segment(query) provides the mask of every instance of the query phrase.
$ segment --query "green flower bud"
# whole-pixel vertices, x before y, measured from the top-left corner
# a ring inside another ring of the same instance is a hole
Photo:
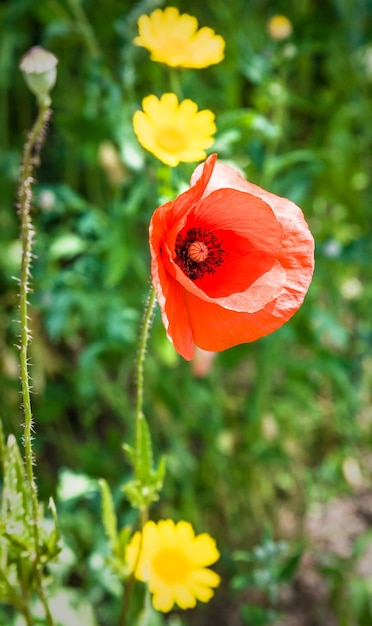
[[[35,46],[30,49],[22,58],[19,66],[24,76],[26,82],[31,91],[36,95],[39,103],[49,106],[50,102],[49,93],[54,86],[56,81],[58,60],[55,55],[40,46]]]

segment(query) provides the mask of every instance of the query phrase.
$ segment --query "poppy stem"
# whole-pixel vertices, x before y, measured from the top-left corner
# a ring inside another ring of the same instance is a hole
[[[144,364],[147,342],[149,334],[149,330],[151,325],[151,320],[156,298],[156,293],[154,288],[152,285],[148,298],[144,314],[140,338],[139,347],[136,364],[137,382],[136,407],[135,415],[136,421],[136,431],[138,431],[138,424],[143,416],[142,407],[143,409],[143,391],[144,369]]]
[[[30,394],[30,387],[28,346],[31,340],[31,331],[29,327],[28,302],[28,295],[30,291],[30,286],[32,251],[34,232],[30,214],[32,197],[33,169],[39,162],[38,158],[40,149],[46,133],[46,128],[52,112],[46,99],[39,107],[38,115],[25,144],[23,153],[18,194],[18,211],[20,218],[20,235],[22,246],[22,257],[19,284],[20,340],[20,369],[21,391],[24,419],[24,425],[23,440],[25,452],[25,458],[26,478],[31,502],[33,544],[33,566],[36,589],[44,609],[47,625],[52,626],[54,624],[45,592],[42,574],[43,566],[40,560],[39,509],[36,484],[33,467],[34,461],[32,446],[33,421]]]
[[[151,286],[144,313],[139,342],[139,346],[136,363],[136,395],[135,418],[135,439],[134,454],[136,459],[141,456],[142,448],[144,420],[143,407],[144,375],[144,363],[146,352],[147,343],[156,296],[155,288]],[[140,510],[140,521],[139,526],[140,540],[137,557],[131,574],[125,584],[119,618],[118,626],[127,626],[130,603],[131,598],[135,581],[135,574],[140,558],[142,548],[143,534],[143,529],[148,517],[148,505],[144,503],[137,505]],[[136,461],[134,467],[137,481],[138,479]]]

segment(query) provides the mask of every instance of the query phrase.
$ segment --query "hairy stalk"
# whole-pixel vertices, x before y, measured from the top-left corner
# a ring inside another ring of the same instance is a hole
[[[31,186],[33,181],[32,174],[34,166],[38,164],[38,156],[46,131],[46,127],[51,115],[51,110],[46,102],[40,105],[37,118],[24,146],[20,178],[19,195],[19,202],[18,206],[21,224],[22,259],[19,285],[20,309],[20,368],[21,388],[24,417],[24,432],[23,439],[25,451],[25,457],[26,475],[31,501],[34,546],[33,565],[36,585],[38,594],[43,605],[48,626],[53,626],[53,621],[44,590],[42,576],[42,565],[39,559],[38,497],[33,468],[32,435],[33,426],[28,366],[28,345],[31,338],[31,334],[28,324],[28,294],[30,290],[30,283],[32,251],[32,246],[34,234],[30,212],[32,195]]]
[[[156,297],[156,293],[154,288],[152,285],[144,314],[140,338],[139,347],[136,364],[137,385],[136,388],[136,409],[135,413],[136,427],[136,439],[138,432],[138,425],[143,416],[142,407],[143,409],[143,395],[144,363],[147,343],[153,310]]]
[[[144,314],[140,337],[138,353],[136,363],[136,395],[135,418],[135,449],[137,450],[139,446],[140,430],[140,426],[141,422],[144,418],[143,411],[144,371],[144,363],[148,338],[152,315],[156,298],[156,292],[152,285],[147,302]],[[139,559],[141,553],[143,536],[142,530],[148,518],[148,510],[146,506],[141,508],[140,526],[139,530],[141,534],[139,547],[136,561],[134,565],[132,573],[125,584],[126,588],[123,597],[118,626],[126,626],[130,600],[132,593],[135,580],[134,573],[137,567]]]

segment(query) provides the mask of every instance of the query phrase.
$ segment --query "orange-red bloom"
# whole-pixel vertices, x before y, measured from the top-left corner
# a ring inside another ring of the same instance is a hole
[[[301,210],[291,201],[268,192],[245,180],[237,170],[216,161],[216,155],[211,155],[205,162],[197,167],[191,179],[191,187],[172,201],[165,203],[154,212],[150,225],[150,245],[152,261],[152,277],[167,333],[180,355],[189,360],[193,358],[195,345],[205,350],[220,351],[239,344],[253,341],[276,330],[292,317],[301,305],[311,281],[314,265],[314,242]]]

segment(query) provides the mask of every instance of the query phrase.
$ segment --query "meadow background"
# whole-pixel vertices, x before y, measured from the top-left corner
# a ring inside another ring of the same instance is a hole
[[[17,277],[20,258],[19,228],[15,205],[22,142],[36,115],[36,105],[18,69],[20,58],[33,45],[42,45],[59,57],[58,80],[52,95],[53,116],[34,187],[35,254],[31,300],[33,407],[36,425],[34,445],[40,499],[55,497],[65,547],[54,573],[67,626],[111,626],[118,615],[118,584],[105,566],[107,543],[102,526],[97,478],[104,477],[113,489],[121,526],[137,521],[120,487],[131,477],[120,443],[133,439],[134,367],[141,316],[149,287],[148,224],[154,208],[186,187],[195,164],[169,168],[141,148],[134,134],[131,121],[144,96],[172,91],[172,81],[177,80],[184,95],[216,114],[217,134],[213,148],[224,161],[243,169],[248,179],[301,205],[316,242],[316,271],[303,307],[289,323],[270,337],[220,353],[205,374],[178,356],[166,338],[158,311],[151,331],[145,371],[145,411],[153,434],[156,457],[167,454],[167,475],[161,499],[151,510],[152,518],[184,519],[215,537],[222,556],[215,568],[224,580],[210,604],[160,618],[156,624],[238,626],[370,626],[372,622],[372,260],[371,180],[372,110],[372,3],[368,0],[301,1],[216,0],[212,3],[111,0],[3,0],[0,8],[0,412],[6,434],[22,435],[17,352]],[[170,72],[168,67],[150,61],[148,51],[133,45],[139,15],[170,5],[197,17],[200,26],[210,26],[226,40],[225,61],[205,69]],[[273,40],[266,31],[269,18],[281,12],[291,20],[294,33],[284,41]],[[8,607],[0,605],[0,625],[22,624]]]

